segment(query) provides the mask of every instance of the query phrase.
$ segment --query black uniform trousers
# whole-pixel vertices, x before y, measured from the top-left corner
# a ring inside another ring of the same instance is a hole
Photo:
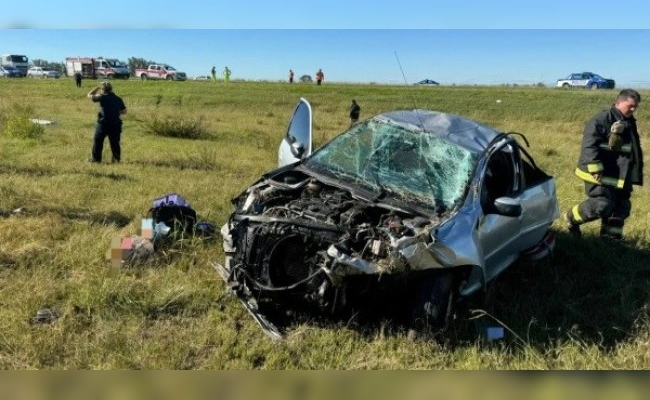
[[[103,145],[106,137],[108,137],[109,142],[112,154],[112,162],[119,163],[121,158],[121,149],[120,145],[121,127],[115,126],[104,126],[101,124],[97,124],[95,131],[92,150],[92,160],[95,162],[101,162],[102,160]]]
[[[600,232],[601,236],[607,236],[615,238],[621,238],[625,219],[630,216],[631,208],[631,203],[630,199],[632,191],[632,186],[627,186],[621,189],[607,186],[585,183],[585,192],[588,198],[578,205],[578,211],[583,220],[581,223],[592,221],[601,218],[601,228]]]

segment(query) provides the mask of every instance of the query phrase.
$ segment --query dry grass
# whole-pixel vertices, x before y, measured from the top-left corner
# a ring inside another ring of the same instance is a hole
[[[379,112],[417,106],[465,115],[501,129],[526,133],[539,164],[556,177],[562,209],[582,199],[582,185],[572,174],[584,123],[596,110],[609,106],[616,93],[611,91],[568,91],[540,88],[455,87],[419,88],[394,86],[316,85],[232,82],[227,85],[208,82],[163,82],[119,81],[113,86],[129,108],[124,124],[122,165],[88,165],[96,105],[85,99],[91,80],[78,90],[71,79],[46,81],[0,80],[0,124],[28,105],[33,117],[55,120],[40,136],[0,135],[0,227],[0,368],[9,369],[409,369],[644,369],[650,367],[650,322],[648,315],[650,272],[650,206],[647,186],[633,192],[633,214],[624,233],[635,245],[610,247],[592,236],[597,227],[587,227],[585,240],[573,240],[558,223],[558,248],[551,262],[544,265],[519,265],[503,274],[491,288],[482,318],[458,322],[446,341],[439,342],[426,338],[410,341],[404,331],[385,320],[373,325],[350,321],[327,323],[304,321],[292,327],[286,341],[271,343],[238,303],[230,296],[208,263],[223,257],[219,241],[192,239],[179,244],[143,267],[113,270],[103,257],[114,235],[134,235],[153,198],[176,191],[189,200],[201,219],[220,226],[231,211],[230,199],[276,163],[277,148],[297,99],[304,96],[313,104],[315,143],[320,145],[348,126],[347,110],[351,97],[359,100],[364,118]],[[199,119],[209,138],[193,140],[147,134],[147,122],[170,115],[187,115],[189,120]],[[509,329],[505,341],[485,342],[475,328],[497,320]],[[59,317],[50,324],[33,324],[36,311],[45,307],[55,309]],[[642,103],[637,116],[644,144],[649,140],[650,117]]]

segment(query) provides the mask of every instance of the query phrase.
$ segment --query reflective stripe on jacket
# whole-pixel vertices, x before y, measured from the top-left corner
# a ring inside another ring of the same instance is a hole
[[[629,184],[643,185],[643,158],[635,118],[631,117],[625,118],[614,106],[597,114],[587,123],[583,136],[580,158],[575,173],[581,179],[590,183],[615,187],[620,189]],[[611,125],[616,121],[622,121],[626,129],[621,133],[622,145],[617,149],[610,149],[608,142]],[[600,174],[600,180],[596,180],[593,176],[596,173]]]

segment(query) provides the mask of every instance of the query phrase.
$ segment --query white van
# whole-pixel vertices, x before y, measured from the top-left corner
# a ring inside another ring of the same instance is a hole
[[[130,70],[126,64],[116,59],[108,59],[101,57],[94,60],[94,68],[97,78],[105,78],[109,79],[114,78],[119,78],[128,79],[130,76]]]

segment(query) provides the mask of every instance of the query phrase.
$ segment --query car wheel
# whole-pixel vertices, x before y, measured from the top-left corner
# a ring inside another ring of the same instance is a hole
[[[142,79],[140,80],[147,80],[148,78],[146,74],[141,74],[140,78]]]
[[[174,79],[173,78],[171,75],[168,75],[166,78],[166,80],[170,81]]]
[[[565,89],[567,89],[571,86],[567,83],[565,83],[561,86]]]
[[[598,87],[596,83],[594,83],[590,85],[590,89],[593,90],[599,89],[598,88]]]
[[[454,280],[454,275],[452,272],[443,270],[437,270],[433,271],[427,271],[416,285],[415,296],[416,296],[412,314],[412,329],[420,332],[441,333],[446,329],[449,315],[451,311],[452,295],[452,288]]]

